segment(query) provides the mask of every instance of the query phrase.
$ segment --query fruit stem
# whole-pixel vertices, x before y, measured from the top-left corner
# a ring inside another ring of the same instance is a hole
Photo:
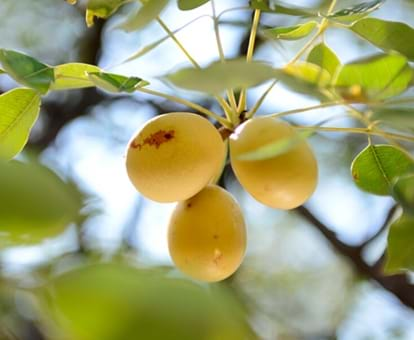
[[[160,92],[146,88],[136,88],[136,91],[156,96],[167,99],[167,100],[181,104],[191,108],[212,118],[219,122],[223,126],[229,129],[233,128],[232,124],[222,117],[209,110],[205,108],[200,105],[185,99],[170,95]]]
[[[225,63],[225,57],[223,47],[221,40],[219,28],[219,22],[216,13],[216,9],[214,0],[212,0],[211,3],[213,15],[212,20],[213,18],[215,37],[220,59],[222,63]],[[235,96],[233,89],[228,89],[227,92],[227,96],[231,107],[231,111],[229,112],[228,119],[233,123],[235,123],[235,116],[237,112],[237,106]]]
[[[374,136],[379,136],[387,139],[388,138],[401,140],[410,142],[414,142],[414,137],[393,133],[383,131],[379,131],[373,130],[369,128],[348,128],[332,127],[310,126],[296,126],[296,128],[304,130],[313,130],[329,132],[338,132],[358,134],[362,134]]]
[[[261,12],[260,10],[256,9],[254,12],[253,21],[249,39],[248,50],[247,49],[246,60],[247,62],[251,62],[253,58],[253,56],[255,45],[258,28],[260,20]],[[246,110],[247,98],[247,89],[245,88],[241,91],[240,95],[238,109],[238,113],[240,113]]]
[[[266,98],[273,88],[279,81],[280,80],[274,80],[269,87],[262,95],[251,110],[246,114],[246,119],[249,119],[253,117],[257,112]]]
[[[201,69],[201,67],[198,63],[191,55],[188,51],[169,28],[162,19],[158,16],[156,19],[159,24],[163,29],[171,38],[185,55],[192,64],[196,69]],[[231,108],[224,99],[219,96],[215,96],[216,99],[219,103],[225,113],[227,119],[231,122],[231,113],[232,109]]]
[[[295,109],[267,115],[267,117],[273,117],[277,118],[293,114],[301,113],[314,110],[330,107],[342,105],[345,103],[342,101],[334,101],[332,102],[328,102],[317,105],[302,108],[298,109]]]

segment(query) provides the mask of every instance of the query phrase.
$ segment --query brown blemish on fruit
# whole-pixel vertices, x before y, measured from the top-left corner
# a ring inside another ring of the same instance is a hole
[[[213,239],[217,240],[218,238],[219,240],[219,236],[216,234],[214,234],[213,237]]]
[[[214,256],[213,260],[216,265],[218,265],[218,263],[221,259],[223,257],[223,253],[218,249],[216,248],[214,251]]]
[[[187,204],[187,208],[191,208],[192,207],[192,203],[190,202],[188,203]]]
[[[157,150],[160,146],[160,145],[169,141],[174,138],[175,134],[175,130],[164,131],[166,130],[160,130],[150,135],[149,137],[145,138],[142,144],[134,140],[131,142],[130,147],[132,148],[141,150],[144,145],[153,146],[155,146]]]
[[[352,175],[354,180],[358,181],[359,177],[357,173],[355,172],[353,172]]]

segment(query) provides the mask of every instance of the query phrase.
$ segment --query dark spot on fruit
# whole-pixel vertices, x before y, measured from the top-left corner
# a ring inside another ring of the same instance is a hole
[[[134,140],[130,143],[130,147],[136,149],[141,149],[142,145],[141,144]]]
[[[174,138],[175,136],[175,131],[173,130],[166,131],[164,130],[160,130],[155,133],[152,134],[148,137],[144,139],[143,144],[143,145],[154,146],[158,149],[162,144],[167,142]]]
[[[353,173],[352,174],[352,175],[355,181],[356,179],[356,182],[359,178],[358,174],[355,172]]]
[[[216,234],[214,234],[213,237],[216,241],[217,240],[219,239],[219,236]]]
[[[191,208],[192,207],[192,203],[190,202],[188,203],[187,204],[187,208]]]

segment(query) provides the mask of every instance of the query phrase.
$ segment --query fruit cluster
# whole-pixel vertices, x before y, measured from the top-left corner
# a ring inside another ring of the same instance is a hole
[[[211,282],[222,280],[234,273],[241,263],[246,249],[246,228],[241,209],[230,193],[213,183],[219,178],[227,158],[226,145],[217,129],[207,119],[195,114],[183,112],[174,112],[155,117],[147,122],[132,139],[128,147],[126,162],[127,170],[130,180],[139,192],[146,197],[157,202],[178,202],[170,221],[168,233],[168,242],[170,254],[177,267],[186,274],[196,279]],[[312,151],[305,140],[300,140],[285,153],[267,159],[253,160],[244,160],[242,155],[279,140],[288,139],[297,135],[295,129],[287,123],[273,118],[261,117],[248,120],[242,124],[231,134],[229,144],[231,165],[237,178],[243,187],[256,199],[269,207],[281,209],[292,209],[304,203],[315,190],[317,179],[317,164]]]

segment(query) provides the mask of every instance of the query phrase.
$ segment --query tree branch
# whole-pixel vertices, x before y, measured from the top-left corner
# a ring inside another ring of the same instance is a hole
[[[339,240],[335,233],[323,223],[309,210],[303,206],[302,206],[294,210],[312,225],[316,227],[326,238],[330,243],[338,252],[349,260],[357,272],[367,278],[376,282],[385,289],[393,294],[406,306],[414,309],[414,286],[409,281],[407,275],[401,274],[386,276],[383,272],[383,261],[379,261],[375,264],[371,266],[365,262],[362,256],[362,251],[365,245],[365,241],[361,246],[351,246]]]

